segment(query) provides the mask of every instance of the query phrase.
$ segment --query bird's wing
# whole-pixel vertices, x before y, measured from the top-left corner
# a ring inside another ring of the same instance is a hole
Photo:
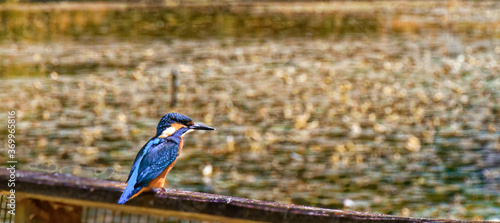
[[[143,146],[137,154],[130,172],[128,178],[126,182],[128,182],[130,179],[134,171],[143,157],[146,152],[152,147],[158,144],[160,140],[157,138],[153,138],[149,140],[148,143]]]
[[[146,153],[142,159],[138,168],[138,175],[137,179],[136,186],[140,186],[144,187],[148,185],[149,182],[159,176],[164,169],[165,169],[170,165],[176,160],[179,146],[179,142],[172,140],[168,140],[165,142],[157,145],[150,148]]]

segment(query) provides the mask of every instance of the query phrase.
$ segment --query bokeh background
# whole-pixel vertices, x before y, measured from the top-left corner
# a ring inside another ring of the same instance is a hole
[[[217,131],[192,133],[186,138],[185,147],[179,161],[168,177],[169,187],[271,201],[404,216],[483,220],[500,220],[500,1],[450,1],[351,1],[347,2],[197,1],[91,2],[27,2],[9,1],[0,3],[0,120],[7,120],[7,111],[14,110],[17,114],[17,158],[24,170],[67,173],[86,177],[125,181],[136,153],[154,133],[158,121],[166,112],[180,112],[197,121],[216,127]],[[179,71],[179,86],[176,106],[172,105],[172,71]],[[1,137],[0,159],[6,160],[6,137]],[[7,135],[7,122],[0,126],[1,134]]]

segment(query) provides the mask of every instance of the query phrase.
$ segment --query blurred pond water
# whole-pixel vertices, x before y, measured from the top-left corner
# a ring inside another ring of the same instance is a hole
[[[183,154],[168,177],[169,187],[258,199],[324,207],[419,217],[471,219],[500,219],[500,41],[498,28],[499,4],[471,3],[466,7],[438,4],[363,8],[365,3],[351,4],[344,9],[312,13],[305,6],[299,14],[284,6],[278,14],[273,5],[236,7],[222,6],[201,10],[194,8],[147,8],[110,5],[83,10],[70,9],[56,10],[46,5],[32,5],[21,10],[15,6],[0,6],[0,56],[1,118],[6,118],[8,109],[17,111],[18,158],[23,169],[60,172],[85,176],[125,181],[136,153],[153,134],[159,118],[167,112],[182,112],[197,121],[216,127],[218,131],[192,133],[187,137]],[[177,68],[181,73],[178,106],[170,107],[170,71]],[[5,159],[6,152],[0,152],[0,158]],[[0,126],[3,135],[7,128]]]

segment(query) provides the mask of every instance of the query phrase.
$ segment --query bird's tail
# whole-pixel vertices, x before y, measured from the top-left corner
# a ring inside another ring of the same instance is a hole
[[[128,184],[126,188],[119,199],[118,204],[123,204],[134,197],[138,195],[142,188],[143,187],[134,188],[136,187],[129,187],[129,185]]]

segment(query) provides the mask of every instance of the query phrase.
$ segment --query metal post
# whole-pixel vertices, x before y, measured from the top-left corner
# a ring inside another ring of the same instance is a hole
[[[173,68],[171,73],[172,79],[172,88],[171,103],[171,107],[175,107],[177,104],[177,96],[179,84],[179,80],[178,75],[179,77],[179,71],[175,68]]]

